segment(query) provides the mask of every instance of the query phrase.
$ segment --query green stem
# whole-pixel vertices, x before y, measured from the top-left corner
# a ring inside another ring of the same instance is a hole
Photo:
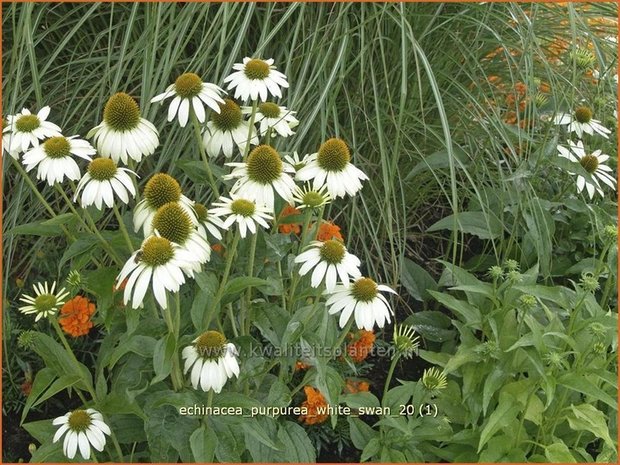
[[[238,337],[239,334],[237,329],[233,312],[232,303],[228,303],[230,304],[227,304],[227,309],[228,315],[231,325],[234,337]]]
[[[176,347],[178,340],[178,331],[176,328],[170,307],[169,302],[165,309],[162,309],[163,314],[168,330],[169,334],[172,334],[175,340],[175,352],[172,359],[172,365],[171,380],[173,385],[173,389],[178,392],[182,388],[183,384],[183,380],[180,368],[176,351]],[[178,296],[178,292],[176,295]],[[178,301],[177,304],[178,307]]]
[[[250,149],[252,137],[252,134],[254,129],[254,124],[256,113],[258,106],[258,101],[253,99],[252,110],[248,127],[248,134],[242,160],[245,161]]]
[[[200,124],[195,114],[193,108],[191,111],[191,117],[195,135],[198,143],[200,155],[205,165],[205,169],[207,173],[208,181],[214,193],[216,198],[219,197],[219,191],[211,170],[210,166],[202,138]]]
[[[383,403],[386,398],[394,371],[397,363],[401,356],[400,352],[397,352],[390,365],[384,387],[383,394],[381,401]]]
[[[354,321],[354,315],[351,315],[348,322],[347,323],[343,329],[341,334],[340,334],[339,338],[336,342],[333,347],[332,353],[335,353],[336,351],[342,344],[349,333],[352,325]]]
[[[204,316],[203,323],[203,327],[205,331],[208,330],[210,324],[219,304],[225,290],[231,268],[232,262],[236,253],[240,237],[239,229],[237,230],[234,237],[233,242],[228,250],[228,254],[224,272],[221,282],[216,295],[213,300],[211,305]]]
[[[299,247],[297,253],[299,254],[303,249],[306,243],[309,234],[308,230],[312,215],[311,209],[307,209],[305,213],[303,228],[301,234],[301,238]],[[290,308],[288,313],[292,313],[292,305],[294,301],[295,292],[300,279],[301,278],[298,272],[293,271],[292,273],[291,284],[289,290],[288,297]]]
[[[245,302],[242,308],[241,321],[241,329],[242,335],[248,335],[250,328],[250,321],[252,286],[248,286],[246,291]],[[247,276],[251,279],[253,276],[257,241],[258,235],[258,230],[252,237],[250,248],[249,258],[247,272]]]
[[[120,212],[115,204],[113,206],[113,210],[119,224],[119,227],[123,235],[129,251],[130,255],[134,252],[134,248],[128,232]]]

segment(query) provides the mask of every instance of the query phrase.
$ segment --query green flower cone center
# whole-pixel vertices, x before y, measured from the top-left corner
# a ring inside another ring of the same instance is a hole
[[[332,138],[323,143],[320,148],[317,157],[318,164],[323,170],[337,172],[344,170],[350,160],[350,153],[346,144],[343,140],[336,138]]]
[[[344,245],[340,242],[336,240],[331,239],[324,242],[320,249],[320,254],[321,260],[326,262],[330,264],[340,264],[345,255],[346,251]]]
[[[587,107],[583,106],[579,107],[575,110],[575,118],[578,122],[583,123],[587,123],[591,121],[593,114],[591,109]]]
[[[353,296],[357,301],[366,302],[373,300],[377,295],[378,292],[377,285],[372,279],[368,278],[359,278],[353,283],[351,291]]]
[[[181,195],[181,188],[177,181],[172,177],[164,173],[158,173],[151,177],[147,183],[144,190],[144,195],[150,207],[156,210],[167,203],[180,201]]]
[[[280,108],[277,104],[270,102],[264,102],[259,105],[259,110],[265,117],[270,118],[278,118],[280,115]]]
[[[265,61],[258,59],[252,59],[245,64],[244,71],[246,76],[250,79],[255,80],[255,79],[262,80],[269,76],[270,71],[270,67]]]
[[[70,415],[68,421],[69,426],[72,431],[78,432],[82,432],[86,430],[92,423],[90,415],[84,410],[74,410]]]
[[[214,359],[218,359],[224,354],[226,342],[225,336],[217,331],[207,331],[199,336],[195,342],[195,347],[198,353],[204,358],[212,360]]]
[[[597,157],[591,154],[587,154],[578,161],[581,165],[588,173],[593,174],[597,169],[599,165],[599,162]]]
[[[180,97],[185,98],[190,98],[194,97],[198,95],[202,89],[203,85],[201,78],[197,74],[193,73],[185,73],[178,77],[175,82],[175,86],[176,92]]]
[[[436,369],[434,368],[424,373],[422,381],[427,390],[432,391],[440,390],[445,388],[447,384],[445,376]]]
[[[90,163],[88,167],[88,172],[93,179],[99,181],[103,181],[112,179],[116,175],[117,171],[117,167],[115,162],[111,159],[107,158],[97,158]]]
[[[174,251],[171,243],[167,238],[152,236],[146,240],[141,249],[141,261],[152,267],[156,267],[167,263],[174,257]]]
[[[49,294],[42,294],[37,296],[34,302],[34,305],[38,313],[42,313],[52,311],[56,307],[57,303],[57,299],[55,295]]]
[[[191,233],[192,223],[190,216],[177,202],[172,202],[164,205],[158,209],[153,218],[152,227],[157,230],[162,237],[170,241],[181,245],[185,243]]]
[[[71,147],[69,141],[65,137],[57,136],[58,137],[53,137],[44,142],[43,147],[46,154],[50,158],[56,159],[68,157],[72,154],[70,151]]]
[[[195,203],[193,207],[199,221],[202,222],[206,221],[208,216],[208,211],[206,207],[203,204],[199,203]]]
[[[224,99],[224,104],[219,104],[220,108],[220,113],[212,112],[211,119],[217,128],[222,131],[229,131],[238,128],[242,120],[242,113],[240,107],[232,99]]]
[[[137,127],[140,121],[140,114],[138,105],[132,97],[125,93],[117,93],[110,97],[104,109],[104,122],[113,129],[120,132],[129,131]]]
[[[302,198],[303,204],[311,208],[315,208],[321,206],[325,201],[324,197],[318,192],[314,191],[309,191],[304,194]]]
[[[282,161],[277,151],[272,147],[268,145],[260,145],[251,151],[247,159],[247,165],[248,177],[255,182],[262,184],[269,184],[279,178],[282,172]]]
[[[231,211],[235,214],[240,215],[246,217],[251,217],[255,212],[256,207],[254,203],[250,201],[243,199],[238,199],[233,201],[231,205]]]
[[[22,132],[31,132],[40,127],[40,121],[37,115],[24,115],[19,117],[15,123],[17,131]]]

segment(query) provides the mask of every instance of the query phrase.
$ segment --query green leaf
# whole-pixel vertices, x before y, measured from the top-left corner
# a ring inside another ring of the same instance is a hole
[[[66,375],[57,379],[32,405],[33,408],[58,393],[76,384],[81,380],[80,376],[72,375]]]
[[[32,385],[31,391],[28,397],[22,412],[20,423],[23,423],[29,411],[32,407],[34,403],[53,382],[56,377],[56,372],[49,368],[42,368],[36,375]]]
[[[580,394],[584,394],[602,402],[606,404],[616,411],[618,409],[616,400],[588,380],[582,375],[570,372],[561,376],[557,379],[557,383],[575,391]]]
[[[213,462],[215,451],[217,444],[217,437],[213,429],[209,428],[204,424],[194,431],[190,437],[190,446],[195,462],[208,463]]]
[[[284,449],[281,453],[277,455],[279,462],[300,463],[312,463],[316,462],[316,450],[305,429],[299,424],[289,421],[285,421],[279,427],[277,437],[278,441],[284,445]]]
[[[481,433],[477,451],[479,453],[487,442],[499,431],[508,426],[515,419],[517,414],[520,410],[521,406],[512,395],[506,393],[502,393],[497,407],[489,417]]]
[[[468,303],[457,299],[450,295],[439,292],[429,291],[432,296],[439,302],[457,314],[466,324],[476,328],[480,325],[481,319],[481,314],[479,309]]]
[[[616,445],[610,435],[605,414],[590,404],[581,404],[579,405],[570,405],[571,411],[566,417],[570,427],[576,431],[589,431],[598,438],[603,439],[608,446],[615,449]]]
[[[235,296],[243,291],[249,287],[255,287],[268,284],[270,283],[267,280],[255,277],[249,277],[243,276],[232,279],[228,282],[225,289],[222,300],[222,304],[233,301]]]
[[[402,263],[401,276],[401,283],[412,297],[419,301],[426,301],[430,299],[429,290],[437,291],[437,283],[426,270],[408,258],[404,258]]]
[[[112,353],[109,360],[109,366],[111,370],[117,363],[126,353],[133,352],[145,358],[149,358],[153,357],[156,342],[155,338],[141,335],[134,335],[127,337],[125,336],[120,340],[118,345]]]
[[[201,289],[195,296],[190,310],[190,314],[193,326],[196,330],[200,330],[203,326],[203,320],[205,317],[205,313],[207,312],[209,303],[213,300],[214,294],[210,290],[206,289]]]
[[[50,442],[58,427],[53,425],[51,419],[46,419],[44,420],[40,420],[23,424],[22,427],[33,437],[41,444],[45,443]]]
[[[57,216],[51,219],[43,221],[27,223],[16,226],[7,232],[7,235],[30,235],[47,237],[56,236],[63,234],[61,226],[66,224],[75,219],[73,213],[65,213]]]
[[[155,377],[152,379],[151,384],[154,384],[167,378],[171,371],[176,348],[176,342],[174,334],[170,333],[157,341],[154,348],[153,357],[153,364],[155,373]]]
[[[503,226],[501,221],[491,212],[485,213],[481,211],[463,212],[457,214],[456,221],[456,229],[465,233],[474,235],[482,239],[494,239],[500,237],[503,233]],[[449,215],[430,226],[426,232],[432,232],[442,230],[453,230],[455,223],[454,215]]]
[[[423,171],[430,170],[449,168],[451,162],[450,159],[450,152],[446,149],[442,149],[436,152],[435,152],[430,155],[423,157],[422,161],[415,165],[406,177],[404,181],[409,181],[415,176]],[[453,146],[452,150],[452,154],[456,160],[458,160],[463,166],[468,162],[468,155],[460,146]]]
[[[350,429],[350,434],[351,440],[356,448],[363,451],[369,442],[378,437],[379,433],[378,431],[374,429],[359,418],[349,416],[347,419]]]
[[[549,461],[551,463],[577,463],[577,461],[568,448],[565,443],[560,441],[545,447],[545,456]]]
[[[370,440],[363,449],[360,460],[362,462],[364,462],[371,458],[375,457],[379,453],[381,448],[381,444],[379,438],[375,437]]]
[[[259,441],[259,442],[272,449],[280,451],[284,449],[282,444],[276,444],[269,436],[264,430],[264,429],[256,419],[257,418],[250,418],[244,420],[241,424],[242,430],[248,435]]]
[[[420,312],[415,312],[406,319],[403,324],[413,326],[416,332],[421,335],[424,339],[436,342],[443,342],[455,339],[455,332],[452,328],[451,320],[446,314],[436,311],[422,311]]]
[[[537,259],[540,266],[541,273],[546,277],[550,275],[551,267],[551,262],[552,242],[555,231],[554,219],[549,212],[541,203],[540,199],[533,197],[528,204],[527,210],[523,210],[523,217],[527,226],[527,235],[531,237],[537,252]]]
[[[70,244],[66,249],[58,264],[58,270],[62,269],[65,264],[66,263],[71,260],[90,251],[96,245],[98,240],[94,235],[90,234],[83,234],[78,240]]]
[[[341,396],[340,399],[341,401],[346,403],[349,407],[353,408],[368,407],[379,407],[380,405],[378,398],[373,394],[369,392],[357,392],[359,393],[348,394]]]

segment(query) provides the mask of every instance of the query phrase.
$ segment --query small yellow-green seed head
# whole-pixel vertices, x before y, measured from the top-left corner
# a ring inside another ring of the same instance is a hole
[[[278,118],[280,115],[280,107],[276,104],[272,102],[264,102],[259,105],[259,110],[265,117],[270,118]]]
[[[324,242],[320,248],[320,254],[321,260],[326,262],[330,264],[340,264],[345,256],[346,250],[343,244],[337,240],[331,239]]]
[[[226,98],[224,102],[219,104],[220,109],[220,113],[212,112],[211,119],[218,130],[225,131],[230,131],[239,127],[242,120],[242,113],[240,107],[233,100]]]
[[[152,176],[147,183],[144,190],[144,196],[148,204],[151,208],[156,210],[165,204],[171,202],[178,202],[181,197],[181,188],[177,181],[169,175],[164,173],[159,173]]]
[[[136,128],[140,121],[140,114],[138,105],[132,97],[125,93],[119,92],[110,97],[104,109],[104,120],[106,124],[116,131],[123,132],[132,130]]]
[[[196,202],[193,207],[197,217],[200,222],[203,222],[207,220],[208,216],[208,211],[204,204]]]
[[[445,374],[434,367],[425,370],[423,374],[422,381],[423,386],[429,391],[435,393],[447,387],[447,378]]]
[[[84,410],[75,410],[69,415],[68,424],[71,431],[80,432],[86,431],[92,422],[90,415]]]
[[[320,193],[316,191],[311,190],[304,193],[302,197],[303,205],[312,208],[317,208],[325,203],[325,197]]]
[[[590,122],[593,116],[592,110],[588,107],[584,106],[581,106],[575,109],[575,119],[580,123],[586,123]]]
[[[111,159],[107,158],[98,158],[91,161],[88,167],[88,172],[91,177],[95,180],[100,181],[110,180],[116,175],[117,171],[117,166],[115,162]]]
[[[336,138],[331,138],[322,144],[318,152],[317,159],[318,164],[324,171],[333,171],[337,172],[341,171],[346,167],[350,160],[350,152],[348,147],[343,140]]]
[[[581,165],[588,173],[593,174],[597,169],[599,165],[599,162],[597,157],[591,154],[587,154],[578,161]]]
[[[49,312],[55,309],[57,305],[58,301],[56,296],[52,294],[41,294],[35,298],[34,305],[35,308],[38,313],[44,313]]]
[[[194,97],[198,95],[202,89],[203,83],[201,79],[197,74],[193,73],[185,73],[178,77],[175,82],[175,88],[176,92],[180,97],[185,98],[190,98]]]
[[[254,203],[248,200],[242,199],[235,199],[231,204],[231,209],[232,213],[246,217],[251,217],[255,212],[256,208]]]
[[[268,77],[270,72],[270,66],[264,61],[260,59],[252,59],[245,64],[244,72],[246,76],[250,79],[255,80],[262,80]]]
[[[43,145],[44,150],[47,156],[50,158],[56,159],[68,157],[71,155],[71,146],[69,141],[65,137],[61,136],[56,136],[58,137],[53,137],[46,140]]]
[[[217,331],[207,331],[199,336],[194,343],[194,345],[197,351],[202,357],[210,360],[219,359],[224,354],[226,346],[226,340],[225,336]]]
[[[252,150],[248,156],[247,161],[247,168],[248,176],[251,180],[261,184],[269,184],[279,178],[282,172],[283,164],[278,152],[272,147],[268,145],[260,145]]]
[[[158,209],[153,218],[152,224],[153,228],[157,230],[162,237],[167,239],[172,242],[182,245],[188,238],[192,229],[192,222],[188,213],[176,202],[172,202],[164,205]]]
[[[174,251],[171,243],[167,238],[152,236],[147,239],[143,244],[141,250],[141,256],[140,260],[151,267],[155,267],[163,265],[169,262],[174,257]]]
[[[353,283],[352,287],[351,292],[353,296],[357,301],[366,302],[372,301],[377,295],[378,291],[377,284],[372,279],[368,278],[359,278]]]
[[[22,132],[31,132],[40,127],[41,123],[37,115],[29,114],[31,115],[23,115],[19,117],[15,123],[17,131]]]

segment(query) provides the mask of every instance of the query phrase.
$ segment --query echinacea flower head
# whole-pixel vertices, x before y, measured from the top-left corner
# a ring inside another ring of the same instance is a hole
[[[198,230],[187,211],[179,202],[170,202],[160,207],[153,216],[152,225],[155,231],[162,237],[178,245],[196,259],[196,265],[194,271],[200,271],[200,264],[205,263],[210,260],[211,248],[204,233]]]
[[[198,229],[206,238],[206,231],[207,231],[218,240],[222,240],[222,235],[220,229],[224,229],[224,223],[208,209],[204,204],[196,202],[193,206],[194,210],[196,213],[198,221]]]
[[[219,106],[219,113],[215,112],[211,114],[211,119],[207,123],[203,136],[203,142],[208,155],[212,157],[215,157],[222,153],[228,158],[232,156],[235,145],[241,153],[245,152],[249,131],[249,123],[243,119],[242,111],[237,103],[230,99],[226,98]],[[259,141],[258,136],[253,132],[250,142],[251,145],[258,145]]]
[[[124,304],[127,305],[131,301],[133,310],[137,308],[142,304],[149,286],[151,286],[156,300],[163,309],[167,308],[167,291],[174,293],[178,292],[181,286],[185,281],[184,272],[189,274],[195,266],[195,257],[167,239],[153,235],[144,240],[140,249],[133,254],[124,265],[116,280],[115,287],[119,288],[125,279],[128,278],[124,288]]]
[[[321,186],[320,188],[315,190],[312,186],[308,184],[303,187],[297,186],[296,187],[293,193],[293,199],[298,209],[304,209],[308,208],[313,209],[317,209],[331,202],[332,198],[327,189],[326,185]]]
[[[134,172],[128,169],[118,167],[115,161],[111,158],[96,158],[90,162],[86,172],[79,181],[74,198],[74,202],[78,197],[81,191],[82,195],[80,201],[82,207],[85,208],[91,205],[95,205],[97,209],[101,210],[104,203],[109,208],[113,208],[115,196],[117,197],[126,205],[129,201],[129,197],[134,198],[136,194],[135,187],[128,173],[135,174]]]
[[[240,197],[232,193],[230,198],[220,197],[219,202],[215,202],[212,210],[212,214],[218,217],[226,217],[223,221],[223,228],[228,230],[234,223],[238,224],[240,234],[242,238],[245,238],[248,230],[252,235],[257,232],[256,223],[266,229],[270,229],[267,220],[273,219],[266,207],[256,204],[254,201]]]
[[[64,455],[70,459],[74,458],[78,449],[81,455],[84,460],[89,460],[91,456],[91,446],[95,448],[99,452],[103,451],[106,444],[106,439],[105,435],[111,435],[111,430],[105,422],[100,412],[90,408],[85,410],[80,409],[69,412],[64,415],[53,420],[53,425],[61,427],[56,432],[53,438],[53,443],[57,442],[64,434],[63,451]]]
[[[277,151],[269,145],[260,145],[252,150],[244,163],[226,163],[234,168],[231,174],[224,176],[224,179],[237,179],[230,192],[253,201],[260,205],[267,207],[270,212],[274,212],[274,189],[287,203],[292,203],[295,183],[290,174],[295,171],[291,166],[283,162]]]
[[[419,338],[415,333],[413,326],[403,325],[396,325],[395,323],[393,335],[393,343],[397,353],[407,358],[413,357],[419,345]]]
[[[122,162],[127,165],[129,157],[139,163],[145,157],[151,155],[159,145],[159,132],[153,124],[140,116],[140,111],[137,103],[132,97],[125,93],[120,92],[111,96],[107,102],[103,114],[103,121],[88,133],[87,138],[92,138],[98,151],[101,156],[113,159],[115,163]]]
[[[60,310],[59,323],[64,332],[74,337],[84,336],[88,334],[93,325],[91,318],[95,312],[96,308],[94,303],[90,302],[88,298],[84,297],[78,295],[64,304]]]
[[[282,97],[281,88],[289,88],[286,76],[282,73],[276,70],[273,59],[264,60],[256,58],[251,58],[247,57],[243,59],[243,63],[238,63],[233,65],[234,72],[225,78],[223,82],[228,83],[228,90],[235,89],[234,97],[239,98],[245,101],[249,99],[256,100],[266,101],[269,95],[276,97]]]
[[[80,170],[73,156],[77,156],[90,162],[91,158],[90,156],[95,154],[96,150],[85,140],[79,139],[75,136],[70,137],[56,136],[48,139],[42,144],[32,148],[23,155],[22,162],[25,166],[27,172],[38,166],[37,174],[37,178],[41,180],[47,180],[48,184],[52,185],[56,182],[62,182],[65,177],[71,180],[76,180],[80,179]]]
[[[313,181],[313,186],[314,190],[319,190],[325,183],[332,198],[343,197],[347,194],[353,197],[362,187],[361,181],[369,178],[350,162],[350,152],[348,146],[343,140],[336,138],[332,138],[323,143],[318,152],[309,156],[306,166],[300,169],[296,175],[296,179],[302,181]]]
[[[255,117],[255,123],[259,124],[259,132],[261,136],[265,136],[269,130],[273,129],[278,135],[285,138],[294,134],[293,129],[300,123],[294,116],[296,112],[290,110],[273,102],[263,102],[258,105],[257,111]],[[243,107],[242,112],[245,114],[252,114],[252,107]]]
[[[329,314],[335,314],[341,311],[339,322],[341,329],[345,326],[353,314],[358,329],[373,330],[375,323],[379,328],[383,328],[384,324],[391,321],[390,316],[393,311],[386,298],[380,293],[381,291],[396,294],[396,292],[386,285],[379,285],[372,279],[365,277],[360,277],[348,286],[338,285],[331,291],[324,291],[329,295],[326,305],[329,309]]]
[[[168,203],[173,202],[178,202],[185,210],[191,218],[193,224],[197,225],[198,221],[194,210],[192,201],[182,194],[181,188],[178,182],[170,175],[163,173],[157,173],[150,178],[145,187],[143,193],[143,198],[135,207],[133,220],[135,233],[143,227],[145,237],[151,235],[153,231],[152,221],[155,214],[159,208]]]
[[[204,105],[206,105],[217,113],[221,112],[218,104],[224,102],[221,96],[226,92],[215,84],[204,82],[197,74],[189,72],[181,75],[176,79],[175,83],[167,87],[165,92],[156,96],[151,99],[152,103],[158,102],[174,96],[169,106],[167,120],[172,121],[178,113],[179,123],[181,127],[185,127],[189,119],[190,113],[192,110],[200,123],[204,123],[206,115]]]
[[[24,305],[19,308],[20,313],[31,314],[36,315],[35,322],[56,314],[58,310],[63,304],[68,294],[64,288],[62,288],[55,292],[56,286],[55,280],[49,288],[47,282],[43,283],[38,283],[33,286],[35,295],[34,297],[25,295],[19,299]]]
[[[432,394],[435,395],[440,391],[447,387],[447,379],[446,374],[442,371],[441,373],[435,366],[429,369],[425,369],[422,378],[422,384],[425,388],[428,391]]]
[[[555,116],[554,121],[556,125],[566,126],[569,133],[575,132],[579,138],[582,138],[584,133],[591,135],[598,134],[607,139],[611,131],[603,126],[599,120],[593,119],[593,112],[588,106],[579,106],[571,113],[563,113]]]
[[[185,347],[182,352],[182,356],[185,361],[184,370],[185,374],[191,369],[190,379],[194,389],[200,389],[206,392],[212,389],[216,393],[220,393],[227,380],[233,376],[238,377],[240,370],[237,358],[238,353],[234,344],[227,342],[225,336],[217,331],[206,331],[194,340],[192,345]]]
[[[339,240],[329,240],[324,242],[316,241],[311,242],[308,249],[295,258],[295,263],[302,263],[299,273],[302,277],[314,268],[311,279],[311,287],[317,288],[324,280],[327,291],[330,292],[335,290],[338,277],[345,288],[349,286],[350,277],[357,278],[361,276],[359,269],[360,261],[356,256],[348,253],[345,246]]]
[[[300,415],[299,420],[307,425],[319,424],[324,422],[329,416],[326,412],[327,410],[327,401],[320,391],[310,386],[304,386],[304,392],[306,396],[306,400],[302,402],[301,409],[307,413]]]
[[[569,159],[570,161],[577,162],[590,174],[591,180],[586,180],[585,176],[577,175],[577,192],[582,192],[585,188],[591,200],[596,192],[602,196],[604,195],[599,180],[615,191],[616,180],[612,174],[612,169],[608,166],[604,164],[609,158],[607,154],[602,154],[601,150],[597,150],[591,153],[586,153],[582,140],[575,143],[569,140],[568,143],[568,148],[558,145],[559,156]]]
[[[297,151],[294,151],[293,153],[284,156],[284,160],[288,163],[294,168],[296,172],[305,166],[309,160],[309,155],[307,155],[302,158],[301,159]]]
[[[41,140],[52,137],[61,136],[61,129],[55,124],[47,121],[50,111],[50,106],[45,106],[35,115],[25,108],[20,112],[15,115],[7,115],[7,125],[3,129],[3,135],[7,132],[10,136],[8,140],[7,152],[12,153],[26,152],[31,147],[37,147]]]

